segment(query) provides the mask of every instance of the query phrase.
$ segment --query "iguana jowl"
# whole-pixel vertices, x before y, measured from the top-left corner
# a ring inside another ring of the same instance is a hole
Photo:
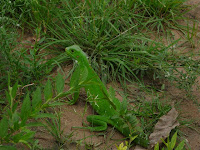
[[[92,123],[93,127],[81,127],[88,129],[92,131],[102,131],[107,129],[107,124],[109,124],[113,126],[124,135],[127,137],[132,136],[137,134],[139,132],[135,132],[134,127],[136,126],[137,122],[137,118],[132,114],[128,113],[128,111],[126,107],[126,103],[121,102],[116,98],[115,97],[115,93],[114,89],[111,88],[108,93],[106,88],[105,86],[100,79],[97,74],[92,68],[89,63],[86,54],[82,51],[80,47],[76,45],[71,46],[66,48],[66,52],[72,59],[76,60],[78,66],[77,67],[72,75],[71,79],[70,84],[71,87],[76,86],[81,82],[87,93],[88,98],[89,102],[93,108],[99,115],[91,115],[87,116],[87,121],[91,123]],[[148,140],[146,140],[138,136],[133,142],[144,147],[148,147]],[[78,98],[79,94],[78,90],[74,95],[74,100],[70,102],[72,103],[70,104],[74,104]],[[86,81],[85,83],[82,82]]]

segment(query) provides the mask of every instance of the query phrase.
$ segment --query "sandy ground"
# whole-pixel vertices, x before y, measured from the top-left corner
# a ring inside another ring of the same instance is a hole
[[[81,127],[83,121],[86,121],[86,116],[90,115],[95,113],[89,105],[90,104],[86,104],[86,95],[81,95],[79,100],[76,104],[71,106],[67,105],[64,105],[59,108],[56,108],[56,110],[62,112],[61,119],[61,127],[63,130],[64,135],[68,135],[73,133],[72,137],[66,139],[62,148],[65,150],[70,149],[86,149],[115,150],[116,148],[115,144],[119,145],[123,140],[124,137],[117,131],[110,126],[107,131],[103,132],[91,132],[87,130],[79,129],[72,129],[72,126],[77,126]],[[199,106],[192,100],[187,98],[183,92],[184,91],[179,90],[172,86],[168,86],[166,90],[166,94],[168,98],[175,102],[179,102],[180,104],[177,108],[179,115],[180,121],[185,119],[186,120],[191,120],[192,118],[193,123],[188,125],[188,127],[181,125],[179,129],[183,132],[182,137],[186,139],[187,143],[192,150],[200,150],[200,115]],[[39,139],[39,143],[43,148],[51,150],[58,149],[58,145],[55,140],[53,136],[39,128],[35,138]],[[192,51],[198,53],[199,49],[198,45],[199,37],[195,39],[196,48],[190,46],[190,44],[186,43],[184,37],[180,31],[173,30],[174,35],[174,39],[182,39],[179,44],[185,43],[183,45],[184,48],[186,45],[187,48],[183,50],[180,48],[176,49],[183,53],[188,51]],[[187,14],[189,17],[200,21],[200,6],[198,6]],[[191,0],[187,2],[190,5],[196,5],[200,4],[200,0]],[[122,89],[118,83],[113,83],[114,87],[116,91],[122,91]],[[67,75],[72,66],[68,65],[62,68]],[[195,90],[193,93],[197,98],[200,97],[200,93],[199,90]],[[138,93],[137,88],[131,93],[137,95]],[[116,92],[117,98],[122,99],[119,93],[120,92]],[[198,26],[198,30],[197,35],[200,29],[200,24],[196,26]],[[69,88],[66,83],[65,91]],[[151,97],[147,97],[148,100],[151,100]],[[184,21],[180,21],[180,23],[184,24]],[[198,98],[197,100],[199,103],[200,101]],[[107,85],[109,88],[110,84]],[[192,22],[189,23],[192,24]],[[200,76],[199,79],[200,82]]]

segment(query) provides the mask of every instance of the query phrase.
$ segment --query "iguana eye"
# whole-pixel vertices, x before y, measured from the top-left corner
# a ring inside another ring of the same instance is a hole
[[[71,51],[73,54],[75,52],[72,48]]]

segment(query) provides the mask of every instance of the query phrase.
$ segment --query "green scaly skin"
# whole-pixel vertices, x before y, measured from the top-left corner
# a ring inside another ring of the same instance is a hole
[[[132,128],[130,130],[130,126],[120,114],[119,112],[121,103],[118,99],[114,97],[111,98],[110,93],[109,95],[105,86],[100,79],[96,73],[92,68],[89,63],[86,55],[81,49],[79,46],[75,45],[72,46],[68,47],[65,49],[67,54],[73,59],[77,61],[78,65],[79,72],[81,73],[85,71],[86,68],[88,72],[86,79],[84,80],[89,80],[91,84],[85,84],[84,87],[88,97],[89,103],[92,105],[93,109],[100,115],[93,115],[87,116],[87,121],[93,124],[95,126],[93,127],[81,127],[87,129],[88,129],[92,131],[103,131],[107,129],[107,124],[109,124],[113,126],[124,135],[127,137],[132,136],[137,135]],[[134,143],[140,145],[144,147],[148,147],[149,142],[146,140],[138,136],[133,142]],[[79,94],[79,90],[76,94],[75,92],[74,100],[70,102],[73,104],[77,101]]]

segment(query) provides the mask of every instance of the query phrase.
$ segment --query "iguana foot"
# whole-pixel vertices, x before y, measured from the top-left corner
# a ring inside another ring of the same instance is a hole
[[[95,115],[89,115],[91,116],[87,116],[87,120],[90,124],[91,122],[91,126],[85,127],[72,127],[72,128],[87,129],[91,131],[105,131],[107,128],[107,122],[109,119],[103,116]]]

